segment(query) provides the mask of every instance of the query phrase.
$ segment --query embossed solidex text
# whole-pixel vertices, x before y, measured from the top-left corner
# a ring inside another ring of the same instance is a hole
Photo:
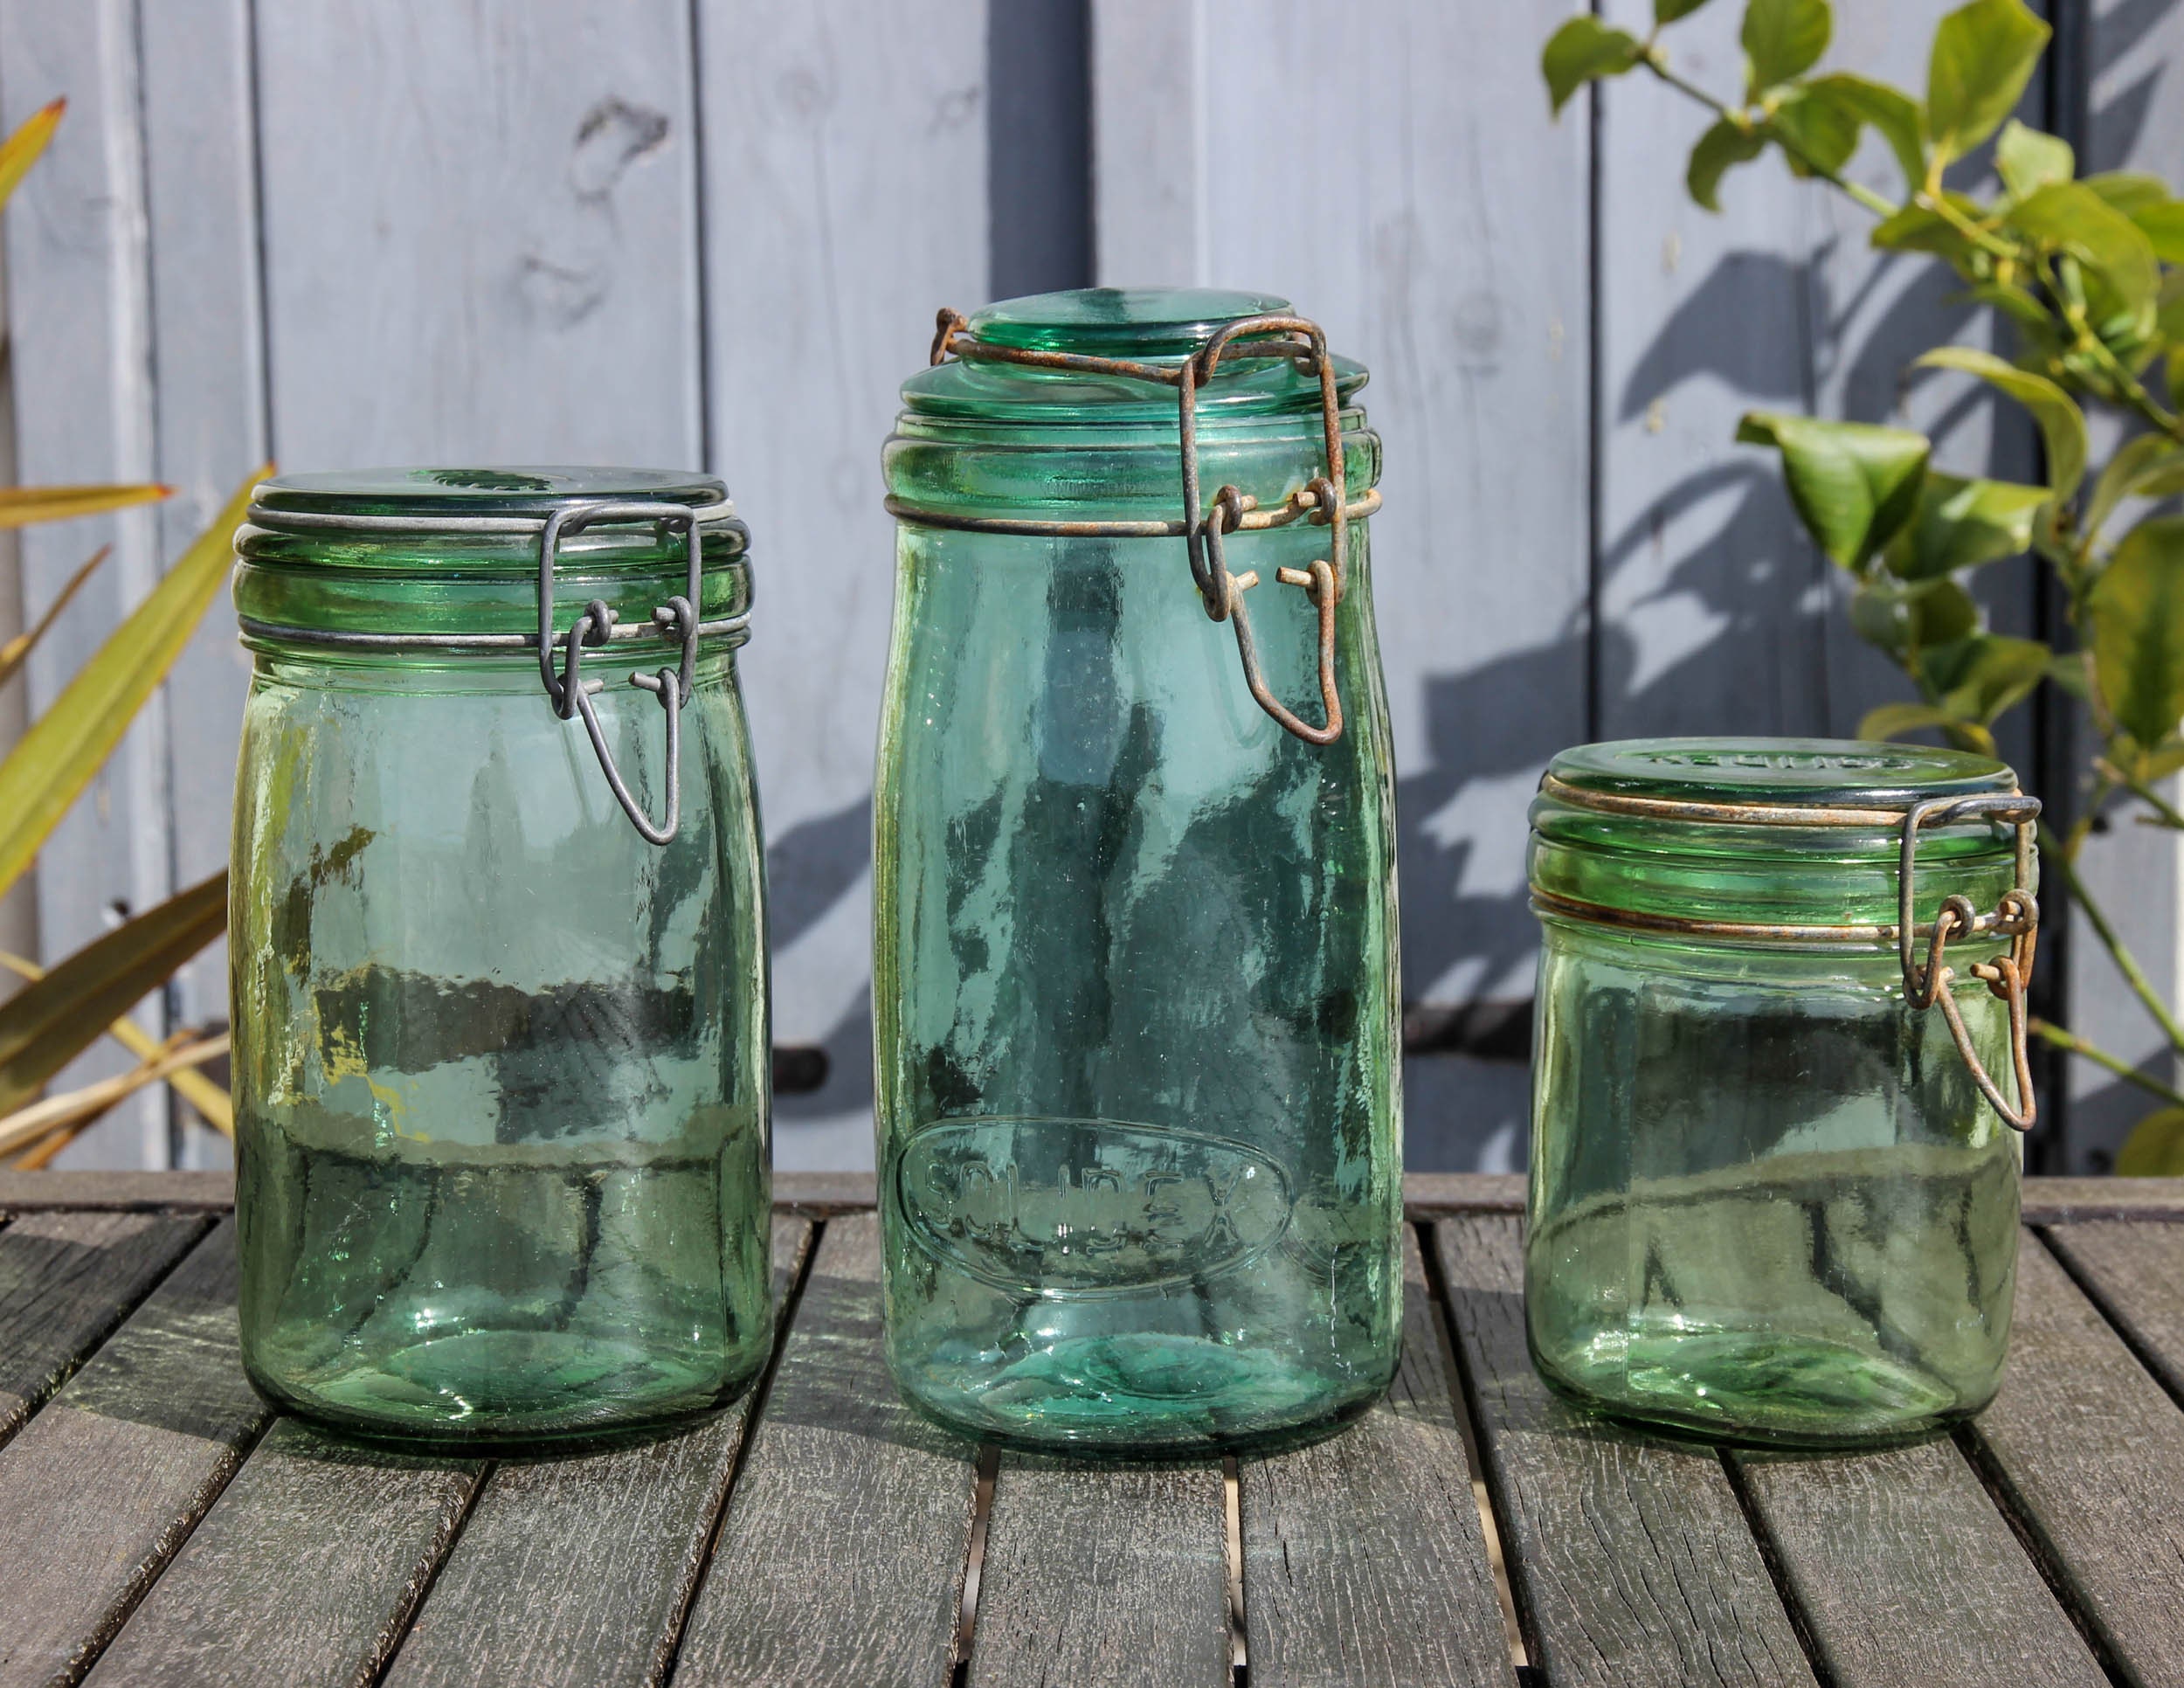
[[[918,1244],[950,1265],[1001,1288],[1032,1283],[1047,1298],[1134,1295],[1245,1267],[1280,1238],[1289,1223],[1292,1195],[1282,1167],[1251,1145],[1203,1135],[1103,1121],[1051,1118],[941,1120],[916,1134],[905,1146],[896,1169],[902,1210]]]

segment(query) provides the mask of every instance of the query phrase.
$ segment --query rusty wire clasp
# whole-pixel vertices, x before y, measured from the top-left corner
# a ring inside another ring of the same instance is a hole
[[[1913,804],[1904,816],[1900,849],[1897,946],[1908,1003],[1921,1009],[1939,1006],[1958,1051],[1984,1097],[2005,1123],[2021,1132],[2031,1129],[2037,1117],[2028,1065],[2026,992],[2037,943],[2038,906],[2030,884],[2033,834],[2042,806],[2038,799],[2015,794],[1936,799]],[[2015,885],[2002,896],[1994,917],[1983,921],[1961,893],[1946,897],[1931,930],[1924,967],[1916,959],[1913,908],[1918,837],[1922,827],[1978,818],[2015,826],[2016,839]],[[1970,972],[2008,1005],[2012,1062],[2019,1106],[2013,1111],[1978,1056],[1949,987],[1955,972],[1944,962],[1950,938],[1982,930],[2010,937],[2009,953],[1994,961],[1974,963]]]
[[[1160,382],[1178,388],[1183,519],[1179,523],[1049,522],[1033,518],[980,518],[924,509],[890,497],[887,507],[899,517],[951,528],[1047,536],[1154,537],[1171,533],[1184,537],[1192,577],[1210,619],[1232,622],[1247,687],[1262,710],[1294,736],[1321,747],[1338,740],[1344,726],[1336,667],[1336,610],[1347,586],[1349,523],[1380,508],[1377,489],[1353,502],[1347,496],[1338,387],[1324,332],[1307,318],[1279,314],[1243,318],[1226,324],[1177,365],[992,345],[972,336],[962,314],[945,308],[939,313],[930,361],[936,365],[956,357]],[[1197,394],[1217,373],[1225,357],[1289,359],[1317,380],[1327,470],[1269,510],[1231,484],[1219,488],[1210,505],[1202,505],[1197,433]],[[1304,590],[1317,610],[1317,676],[1324,717],[1321,724],[1309,723],[1275,696],[1265,678],[1243,593],[1260,583],[1256,571],[1232,572],[1227,565],[1225,536],[1286,526],[1302,518],[1330,529],[1329,555],[1303,569],[1279,568],[1276,581]]]

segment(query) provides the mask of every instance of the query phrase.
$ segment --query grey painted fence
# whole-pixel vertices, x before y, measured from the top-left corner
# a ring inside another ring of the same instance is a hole
[[[0,123],[66,93],[70,116],[5,219],[20,479],[164,478],[182,489],[169,506],[25,535],[22,606],[33,614],[97,543],[118,555],[31,668],[38,708],[238,479],[269,453],[291,470],[425,460],[702,463],[725,474],[757,535],[760,621],[745,667],[770,834],[779,1038],[827,1049],[826,1085],[779,1103],[779,1165],[868,1162],[868,771],[892,589],[876,453],[938,305],[1070,283],[1188,280],[1285,292],[1375,371],[1366,400],[1389,449],[1374,554],[1400,765],[1413,1165],[1508,1166],[1524,1153],[1519,1041],[1533,945],[1522,873],[1524,802],[1545,758],[1584,737],[1684,730],[1847,731],[1892,682],[1847,631],[1827,567],[1800,536],[1767,460],[1728,444],[1737,415],[1755,405],[1911,419],[1940,430],[1949,466],[2028,474],[2034,444],[2022,420],[1950,381],[1899,387],[1900,367],[1929,335],[1992,336],[1927,266],[1874,258],[1859,213],[1766,163],[1731,178],[1717,218],[1682,196],[1695,108],[1636,79],[1548,120],[1537,54],[1569,0],[0,0]],[[217,610],[168,688],[45,851],[36,883],[42,948],[55,956],[221,863],[244,660]],[[2184,174],[2179,0],[2102,0],[2058,10],[2059,46],[2028,113],[2072,135],[2091,163]],[[2176,979],[2176,853],[2152,834],[2098,839],[2093,875],[2136,896],[2150,972]],[[1918,84],[1940,0],[1841,0],[1835,61]],[[149,1096],[72,1149],[74,1165],[218,1161],[225,1147]],[[2071,1013],[2134,1056],[2165,1062],[2101,958],[2079,944],[2049,966]],[[2096,1166],[2136,1112],[2126,1093],[2076,1076],[2067,1161]],[[1674,37],[1691,74],[1728,90],[1740,73],[1731,0],[1720,0]],[[225,962],[215,954],[188,968],[147,1023],[219,1018]],[[2065,723],[2028,719],[2008,752],[2067,802]],[[1987,583],[1996,625],[2035,631],[2053,615],[2025,566]],[[1877,148],[1853,168],[1884,182]]]

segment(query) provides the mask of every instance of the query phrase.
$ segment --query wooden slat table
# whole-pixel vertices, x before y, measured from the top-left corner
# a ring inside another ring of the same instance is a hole
[[[771,1368],[734,1409],[678,1438],[552,1460],[405,1456],[343,1442],[266,1409],[237,1365],[232,1189],[214,1174],[0,1174],[0,1684],[784,1685],[1147,1685],[1151,1688],[1448,1684],[2008,1688],[2184,1682],[2184,1180],[2029,1182],[2012,1371],[1995,1406],[1952,1436],[1870,1455],[1794,1458],[1655,1440],[1574,1415],[1544,1393],[1523,1349],[1519,1180],[1426,1176],[1411,1180],[1406,1359],[1388,1400],[1341,1436],[1277,1456],[1107,1468],[983,1450],[940,1433],[899,1404],[880,1359],[877,1237],[869,1179],[784,1176],[773,1242],[784,1318]]]

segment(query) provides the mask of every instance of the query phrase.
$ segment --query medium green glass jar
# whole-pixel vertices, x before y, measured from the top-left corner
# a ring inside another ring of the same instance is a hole
[[[1018,300],[943,322],[932,367],[910,379],[884,469],[899,531],[896,609],[876,785],[874,1007],[887,1349],[897,1383],[920,1408],[971,1434],[1021,1443],[1147,1452],[1249,1442],[1341,1417],[1378,1397],[1393,1371],[1400,1328],[1400,1113],[1392,774],[1365,539],[1379,446],[1350,399],[1365,377],[1278,300],[1234,294],[1095,290]]]
[[[744,533],[716,480],[632,471],[398,471],[286,477],[263,484],[240,538],[234,597],[255,665],[238,776],[231,910],[242,1352],[252,1380],[279,1406],[361,1433],[449,1442],[518,1442],[640,1429],[720,1405],[756,1373],[770,1347],[768,1045],[760,836],[733,652],[747,634],[750,591]]]
[[[1835,741],[1666,739],[1590,745],[1557,757],[1531,808],[1530,884],[1544,931],[1537,1008],[1525,1311],[1533,1360],[1550,1386],[1587,1406],[1717,1436],[1793,1446],[1846,1445],[1916,1436],[1974,1413],[1994,1395],[2004,1362],[2014,1291],[2022,1138],[2033,1113],[2024,1055],[2024,989],[2036,926],[2032,833],[2038,809],[2003,764],[1951,751]]]

